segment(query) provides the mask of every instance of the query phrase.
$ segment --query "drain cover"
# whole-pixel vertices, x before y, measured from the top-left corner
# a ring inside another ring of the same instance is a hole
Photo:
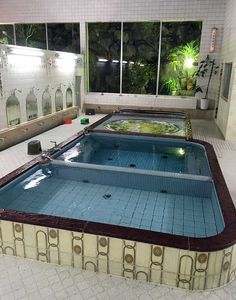
[[[160,193],[167,193],[167,190],[160,190]]]
[[[114,159],[110,157],[106,160],[112,161],[110,160],[112,160]]]
[[[111,194],[104,194],[103,197],[104,199],[108,199],[111,198]]]
[[[169,156],[163,155],[161,158],[167,159],[168,157]]]
[[[88,183],[90,181],[86,179],[83,179],[82,182],[84,183]]]
[[[129,164],[129,167],[135,168],[137,166],[134,164]]]

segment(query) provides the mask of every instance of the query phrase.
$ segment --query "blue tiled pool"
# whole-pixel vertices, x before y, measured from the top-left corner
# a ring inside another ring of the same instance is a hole
[[[68,162],[73,162],[106,165],[121,167],[159,171],[181,173],[210,176],[210,172],[209,167],[203,147],[192,143],[180,140],[175,140],[155,138],[127,136],[118,137],[118,136],[110,134],[102,134],[90,133],[75,142],[67,149],[57,155],[56,159]]]
[[[25,175],[3,189],[0,194],[0,206],[9,209],[34,213],[65,217],[96,222],[123,226],[192,237],[206,237],[215,235],[223,230],[224,224],[213,183],[209,177],[201,176],[184,176],[180,177],[175,174],[164,176],[161,172],[152,174],[146,171],[121,169],[115,171],[112,166],[105,170],[95,166],[86,167],[77,163],[65,164],[61,162],[52,162],[52,163],[32,170],[30,174]]]

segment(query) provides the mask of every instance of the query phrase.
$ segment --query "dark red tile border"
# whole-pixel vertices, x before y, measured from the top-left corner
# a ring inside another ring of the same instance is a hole
[[[66,230],[89,233],[99,235],[104,235],[117,238],[137,241],[146,243],[155,244],[171,247],[196,251],[209,252],[224,249],[235,244],[236,242],[236,212],[222,173],[213,148],[209,143],[202,141],[193,139],[191,142],[202,145],[205,147],[217,193],[225,223],[225,228],[223,232],[215,236],[206,238],[191,238],[169,234],[156,232],[113,225],[99,223],[52,216],[21,212],[7,209],[0,209],[0,219],[16,222],[62,229]],[[40,156],[35,159],[0,179],[0,188],[33,167],[42,162],[42,161]],[[85,133],[82,131],[60,144],[61,147],[64,147]]]

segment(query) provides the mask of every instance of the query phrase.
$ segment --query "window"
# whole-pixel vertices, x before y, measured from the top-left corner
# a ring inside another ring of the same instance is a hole
[[[139,94],[156,94],[156,81],[158,57],[160,23],[148,22],[140,22],[138,23],[124,23],[123,28],[123,60],[122,69],[123,73],[122,82],[122,93]]]
[[[48,49],[51,50],[80,53],[80,24],[78,23],[73,24],[71,23],[66,24],[60,23],[56,24],[47,24],[48,40]]]
[[[17,24],[15,25],[16,33],[16,44],[20,46],[33,47],[37,48],[46,49],[46,33],[45,24]]]
[[[222,97],[226,100],[228,100],[229,96],[229,92],[230,84],[232,69],[232,63],[225,63],[224,66],[223,85],[222,83]]]
[[[13,25],[0,25],[0,44],[9,44],[13,45],[15,44],[14,37],[14,30]]]
[[[172,95],[193,96],[196,83],[196,79],[193,74],[196,70],[193,66],[193,62],[198,60],[200,44],[201,28],[201,22],[163,22],[162,27],[161,61],[159,84],[159,94],[164,95]]]
[[[89,88],[91,92],[100,92],[115,93],[119,93],[120,89],[120,62],[121,40],[121,23],[88,23],[89,47]]]
[[[193,62],[197,61],[199,53],[202,22],[189,22],[127,22],[122,24],[118,23],[88,23],[88,30],[89,68],[89,92],[96,92],[142,94],[151,94],[193,96],[195,91],[196,83],[196,79],[194,74],[195,70]],[[119,75],[122,69],[122,76]]]

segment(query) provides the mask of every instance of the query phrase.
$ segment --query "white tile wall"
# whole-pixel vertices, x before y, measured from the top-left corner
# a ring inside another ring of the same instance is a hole
[[[63,97],[63,107],[66,108],[66,90],[70,87],[73,92],[73,102],[75,105],[75,94],[74,90],[75,84],[75,74],[83,76],[83,66],[77,66],[77,71],[75,69],[66,68],[66,70],[57,67],[55,63],[55,51],[48,51],[44,50],[45,55],[38,64],[29,69],[27,61],[23,67],[17,63],[9,63],[8,59],[9,55],[3,55],[1,50],[6,50],[6,48],[3,44],[0,48],[0,55],[3,63],[0,67],[0,71],[2,79],[3,92],[3,96],[0,102],[0,130],[7,127],[6,110],[6,103],[13,90],[16,88],[22,92],[16,91],[16,96],[20,102],[21,112],[21,122],[27,122],[26,111],[26,98],[34,86],[35,87],[34,92],[38,102],[39,116],[42,116],[42,95],[46,88],[49,87],[49,94],[51,95],[52,103],[52,112],[55,112],[55,93],[58,88],[62,89]],[[52,65],[48,63],[51,58]]]
[[[130,1],[124,0],[105,0],[101,1],[93,0],[88,1],[82,0],[70,0],[66,1],[62,0],[50,1],[45,0],[37,1],[24,0],[20,1],[14,0],[0,1],[0,7],[1,15],[0,22],[26,23],[29,22],[81,22],[81,52],[86,54],[85,29],[86,22],[91,22],[128,21],[155,20],[203,20],[201,47],[201,57],[205,56],[209,49],[211,30],[212,27],[217,27],[218,31],[216,43],[216,50],[214,54],[217,60],[220,57],[222,38],[226,0],[144,0],[134,0]],[[217,88],[217,77],[212,82],[211,87],[210,96],[215,101]],[[90,95],[85,95],[85,101],[91,102],[91,98],[96,105],[100,103],[104,100],[101,95],[95,99],[90,97]],[[108,104],[117,104],[116,95],[111,94],[109,98]],[[129,97],[129,104],[136,105],[136,97]],[[154,106],[160,106],[153,96]],[[145,104],[146,100],[144,96],[143,100]],[[212,101],[212,106],[214,106],[214,101]],[[178,103],[174,106],[178,107]]]
[[[229,101],[225,101],[221,97],[219,101],[219,106],[217,120],[216,122],[223,134],[226,139],[232,139],[236,140],[236,117],[235,119],[236,113],[236,78],[235,74],[236,68],[236,11],[236,0],[228,0],[226,3],[226,8],[224,28],[224,32],[222,46],[222,62],[233,62],[233,67],[231,81],[229,97]]]

